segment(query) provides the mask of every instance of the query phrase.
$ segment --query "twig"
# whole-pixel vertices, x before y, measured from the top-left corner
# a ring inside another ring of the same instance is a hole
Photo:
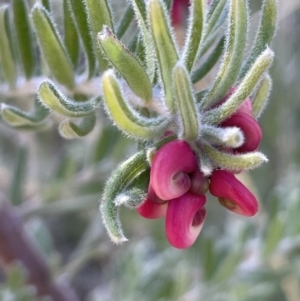
[[[3,196],[1,194],[0,196],[0,264],[5,270],[9,269],[11,264],[15,261],[19,261],[22,263],[28,274],[28,282],[36,287],[38,296],[47,296],[51,297],[53,301],[79,301],[78,297],[75,294],[72,289],[65,284],[55,282],[51,276],[46,262],[37,249],[30,241],[30,239],[25,232],[22,223],[21,219],[16,209],[12,207],[5,201]]]

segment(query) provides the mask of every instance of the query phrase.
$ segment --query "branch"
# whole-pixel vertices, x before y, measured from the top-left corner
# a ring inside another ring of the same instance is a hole
[[[0,206],[0,264],[5,270],[9,269],[11,264],[16,260],[22,263],[28,274],[28,282],[36,287],[38,296],[48,296],[52,297],[52,300],[59,301],[80,301],[73,291],[73,290],[66,285],[54,281],[51,276],[46,262],[38,250],[30,241],[30,239],[25,232],[22,223],[21,219],[16,209],[12,207],[5,201],[3,201],[3,195],[1,195]]]

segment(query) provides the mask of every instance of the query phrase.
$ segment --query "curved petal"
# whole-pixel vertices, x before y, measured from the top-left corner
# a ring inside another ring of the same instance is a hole
[[[246,113],[242,112],[238,112],[234,114],[229,118],[220,124],[221,127],[230,127],[234,126],[240,128],[242,131],[244,135],[244,142],[239,148],[235,149],[236,151],[241,153],[246,152],[250,152],[256,150],[258,147],[262,137],[262,131],[260,126],[256,120],[252,117]]]
[[[197,167],[197,161],[195,156],[188,143],[184,141],[177,140],[173,140],[160,148],[155,155],[152,164],[150,174],[150,185],[153,187],[154,191],[159,198],[163,200],[170,200],[179,197],[189,190],[191,186],[191,182],[188,174],[193,172]]]
[[[145,218],[150,219],[154,219],[163,217],[166,215],[167,207],[167,203],[163,204],[159,204],[155,203],[148,199],[146,199],[145,202],[144,202],[136,209],[139,214]]]
[[[198,236],[203,226],[206,214],[206,211],[204,207],[206,200],[205,195],[197,196],[188,192],[176,199],[174,199],[168,202],[168,207],[166,217],[166,232],[167,238],[171,245],[179,249],[184,249],[190,247],[194,243]]]
[[[220,204],[227,208],[229,210],[241,215],[248,216],[252,216],[256,214],[258,210],[258,203],[254,195],[237,179],[235,177],[232,173],[225,170],[215,170],[212,175],[210,179],[210,185],[209,189],[211,194],[219,198]]]

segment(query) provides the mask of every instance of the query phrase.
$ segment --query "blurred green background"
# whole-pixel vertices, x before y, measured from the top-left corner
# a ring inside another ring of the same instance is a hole
[[[277,55],[271,71],[273,88],[267,109],[260,120],[264,135],[260,150],[268,156],[270,162],[242,177],[260,199],[260,211],[254,218],[238,217],[219,206],[213,198],[208,200],[208,216],[201,234],[196,242],[190,249],[183,251],[171,248],[165,237],[163,220],[146,220],[128,209],[121,209],[121,219],[129,242],[119,246],[114,245],[105,232],[98,209],[103,185],[116,165],[136,150],[136,145],[113,128],[103,111],[99,111],[96,129],[83,140],[69,141],[60,137],[55,126],[43,133],[18,132],[0,122],[0,189],[21,212],[28,232],[45,255],[54,275],[69,280],[82,300],[93,301],[174,301],[196,301],[200,300],[223,301],[249,301],[254,300],[271,301],[300,301],[300,153],[300,118],[300,0],[279,0],[279,27],[272,47]],[[252,22],[257,27],[258,14],[261,4],[261,0],[251,0]],[[113,0],[113,6],[117,14],[122,8],[119,0]],[[59,7],[60,0],[54,3]],[[6,281],[3,275],[2,282]]]

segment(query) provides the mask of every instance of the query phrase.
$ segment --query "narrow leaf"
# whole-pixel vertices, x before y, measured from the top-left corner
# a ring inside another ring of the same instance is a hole
[[[213,162],[215,163],[216,167],[220,167],[229,170],[245,170],[252,169],[259,166],[263,163],[269,161],[262,153],[258,152],[253,152],[233,155],[228,153],[222,152],[211,146],[204,144],[203,147],[204,150]]]
[[[152,118],[147,118],[140,115],[130,107],[125,100],[117,80],[112,71],[110,70],[104,74],[102,79],[104,98],[106,108],[110,116],[118,127],[127,134],[131,135],[134,137],[144,139],[148,139],[160,136],[163,132],[168,124],[168,120],[165,118],[156,119]]]
[[[208,57],[192,74],[192,82],[195,83],[202,79],[215,65],[219,59],[223,51],[224,45],[224,41],[225,41],[224,37],[223,37],[216,46],[214,50],[212,51]]]
[[[140,151],[121,164],[113,173],[107,183],[103,193],[102,200],[100,206],[100,210],[102,215],[103,221],[107,231],[113,242],[117,243],[121,243],[127,241],[126,237],[124,236],[118,214],[118,208],[116,204],[115,205],[115,200],[119,193],[123,192],[131,183],[132,181],[142,173],[149,168],[149,166],[146,159],[146,155],[144,151]]]
[[[146,8],[144,0],[131,0],[131,1],[137,21],[138,21],[139,27],[141,31],[142,39],[144,46],[144,53],[145,61],[147,69],[147,74],[148,74],[151,81],[151,83],[154,79],[155,75],[155,59],[153,55],[154,49],[154,44],[149,29],[148,30],[147,13]]]
[[[69,6],[69,1],[67,0],[63,0],[64,30],[64,43],[65,45],[71,61],[75,70],[76,67],[78,62],[80,51],[80,42],[76,27],[76,26],[73,14],[70,7]]]
[[[38,127],[48,116],[50,112],[48,109],[43,106],[36,100],[35,102],[34,111],[32,112],[25,112],[16,107],[5,104],[1,104],[1,115],[4,121],[8,123],[10,125],[16,127],[30,126],[34,126]]]
[[[208,10],[206,18],[207,20],[206,25],[204,31],[204,36],[207,37],[212,31],[225,7],[227,0],[215,0],[211,5],[209,10]]]
[[[272,85],[272,81],[269,75],[267,74],[264,79],[263,79],[259,85],[255,94],[252,99],[253,110],[252,113],[254,117],[259,118],[261,115],[266,105],[271,91]]]
[[[193,91],[189,76],[188,71],[180,62],[175,67],[173,73],[174,91],[179,114],[181,119],[182,133],[179,134],[180,138],[188,141],[193,140],[197,138],[199,133],[199,118],[197,112]]]
[[[231,0],[230,6],[229,19],[228,24],[229,22],[228,32],[226,36],[226,42],[225,51],[222,63],[216,79],[210,91],[201,106],[210,106],[218,102],[226,93],[235,82],[241,67],[244,56],[244,53],[246,45],[246,38],[248,18],[246,0]]]
[[[189,23],[188,34],[185,42],[185,46],[182,55],[188,71],[192,71],[191,70],[196,60],[199,47],[202,36],[205,19],[205,12],[206,0],[195,0],[191,2],[190,11],[190,18]]]
[[[126,32],[130,25],[132,21],[134,16],[134,12],[132,7],[133,6],[129,5],[126,10],[118,26],[117,27],[116,35],[119,40],[121,39]]]
[[[136,208],[140,205],[146,200],[148,189],[150,178],[150,169],[148,168],[132,181],[132,182],[128,187],[127,189],[126,189],[116,197],[115,202],[116,206],[119,206],[124,205],[129,208],[132,209]]]
[[[35,70],[35,62],[36,62],[32,31],[30,23],[28,16],[29,16],[29,11],[27,3],[25,0],[12,0],[12,6],[14,17],[14,24],[16,32],[16,38],[20,54],[21,60],[26,78],[28,79],[32,77]]]
[[[258,31],[250,54],[240,73],[239,78],[242,78],[247,72],[256,59],[270,44],[275,34],[276,29],[277,25],[277,16],[278,12],[277,7],[277,0],[264,0],[260,23]]]
[[[82,117],[80,121],[74,122],[68,119],[62,122],[59,127],[59,132],[62,137],[66,139],[71,139],[80,138],[85,136],[91,132],[93,130],[96,123],[96,118],[95,114],[92,114],[85,117]]]
[[[99,98],[94,99],[87,101],[81,102],[77,102],[69,98],[59,91],[53,83],[49,81],[43,81],[39,87],[37,93],[40,101],[48,108],[62,115],[70,117],[81,117],[89,115],[97,108],[100,100]]]
[[[107,26],[104,26],[103,30],[98,36],[98,40],[103,50],[110,61],[125,79],[129,86],[136,95],[140,97],[148,103],[152,98],[152,85],[148,76],[143,67],[140,63],[126,48],[121,42],[116,39],[116,38]]]
[[[95,55],[93,44],[93,39],[90,26],[87,10],[85,1],[83,0],[69,0],[76,22],[78,31],[79,33],[85,49],[85,53],[87,58],[88,70],[88,77],[89,79],[94,75],[95,71],[96,64]]]
[[[53,75],[58,82],[70,88],[74,87],[74,76],[72,66],[72,64],[64,46],[52,20],[47,10],[36,3],[32,11],[32,17],[38,39],[44,55],[46,61]]]
[[[92,39],[98,60],[99,64],[99,67],[102,72],[107,68],[107,62],[102,52],[97,43],[97,36],[100,31],[102,31],[104,25],[108,26],[114,33],[114,27],[112,19],[111,10],[107,0],[86,0],[86,6],[90,22],[91,27]]]
[[[164,91],[164,96],[167,107],[172,115],[175,111],[175,107],[172,90],[172,71],[178,59],[177,49],[171,32],[171,28],[169,23],[169,19],[166,15],[166,10],[161,0],[150,0],[148,6],[149,19],[152,35],[154,41],[160,76],[163,85]]]
[[[5,5],[0,7],[0,60],[2,67],[3,73],[6,80],[8,81],[11,88],[15,86],[16,79],[17,75],[16,72],[16,68],[13,55],[12,56],[12,51],[10,43],[8,23],[8,6]]]
[[[274,54],[268,47],[257,59],[235,92],[227,101],[218,107],[209,111],[205,112],[203,116],[203,122],[210,124],[217,124],[221,122],[233,114],[236,110],[241,104],[251,93],[259,82],[262,76],[270,66],[273,60]]]

